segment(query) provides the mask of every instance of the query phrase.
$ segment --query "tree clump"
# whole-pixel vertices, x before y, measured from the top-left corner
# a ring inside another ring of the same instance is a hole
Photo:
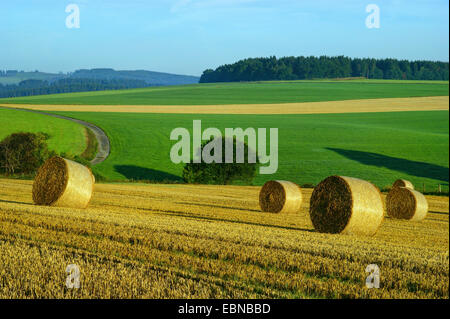
[[[8,176],[17,174],[28,175],[34,174],[45,161],[56,154],[55,152],[48,149],[47,140],[49,139],[49,135],[45,133],[33,133],[22,132],[9,135],[0,142],[0,173]]]

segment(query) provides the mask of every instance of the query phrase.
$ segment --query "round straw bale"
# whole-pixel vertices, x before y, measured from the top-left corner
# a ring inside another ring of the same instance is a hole
[[[292,182],[286,181],[267,181],[261,189],[259,196],[259,201],[262,212],[281,213],[296,213],[300,211],[302,202],[302,194],[300,186]]]
[[[329,233],[355,234],[366,235],[374,235],[380,226],[384,216],[384,209],[382,197],[378,188],[369,182],[360,179],[342,176],[332,176],[325,179],[314,188],[310,201],[310,217],[315,229],[320,232]]]
[[[414,189],[414,186],[410,181],[402,179],[397,179],[392,186],[392,188],[399,187],[406,187],[412,189]]]
[[[45,162],[42,167],[38,170],[33,186],[32,194],[34,203],[38,205],[43,205],[60,207],[79,208],[87,208],[92,195],[95,179],[89,168],[75,162],[65,159],[61,157],[55,156]]]
[[[410,220],[417,221],[423,220],[426,216],[428,211],[428,204],[426,199],[424,195],[417,191],[406,187],[394,187],[388,194],[386,198],[386,203],[387,215],[393,218]]]

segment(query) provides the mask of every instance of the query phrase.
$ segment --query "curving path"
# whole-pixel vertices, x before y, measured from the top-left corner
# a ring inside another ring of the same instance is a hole
[[[90,129],[94,134],[98,142],[98,148],[97,153],[94,159],[89,162],[94,165],[98,164],[106,160],[110,153],[110,143],[109,139],[106,134],[102,129],[95,125],[91,123],[76,119],[60,115],[45,112],[41,111],[21,108],[15,108],[11,107],[1,106],[2,107],[17,110],[35,113],[41,114],[57,118],[68,120],[79,124],[85,127]]]

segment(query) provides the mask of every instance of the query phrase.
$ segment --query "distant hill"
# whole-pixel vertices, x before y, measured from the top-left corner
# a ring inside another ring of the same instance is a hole
[[[116,80],[120,79],[127,80],[141,80],[152,86],[157,85],[173,85],[194,84],[199,82],[199,77],[173,74],[150,71],[142,70],[128,70],[118,71],[111,69],[101,68],[103,69],[82,69],[76,71],[69,76],[72,78],[97,79],[106,80]]]
[[[0,71],[0,98],[53,94],[58,93],[80,92],[140,88],[158,86],[164,86],[194,84],[199,83],[199,77],[173,74],[141,70],[130,70],[118,71],[108,68],[96,69],[81,69],[71,73],[61,73],[57,74],[41,72],[37,71],[33,72],[27,72],[14,70]]]
[[[32,72],[28,72],[12,70],[2,71],[0,69],[0,85],[11,85],[18,84],[23,81],[28,80],[38,80],[51,82],[60,79],[67,77],[67,74],[48,73],[36,71]]]
[[[46,81],[50,83],[62,79],[84,79],[107,80],[138,80],[143,81],[149,86],[172,85],[194,84],[199,82],[199,77],[166,73],[141,70],[131,70],[117,71],[113,69],[105,68],[97,69],[81,69],[71,73],[49,73],[36,71],[34,72],[27,72],[14,70],[0,71],[0,84],[5,85],[9,85],[18,84],[23,81],[28,80],[37,80]]]

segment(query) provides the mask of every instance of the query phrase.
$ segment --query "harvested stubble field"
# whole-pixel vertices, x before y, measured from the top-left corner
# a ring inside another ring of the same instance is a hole
[[[280,215],[260,212],[258,204],[259,187],[217,186],[96,184],[92,203],[87,210],[40,207],[31,205],[31,181],[0,180],[0,298],[271,298],[449,298],[449,197],[427,197],[431,210],[424,222],[408,222],[386,218],[375,237],[331,235],[318,233],[313,230],[308,213],[311,190],[305,189],[301,215]],[[65,286],[66,267],[70,264],[78,265],[81,272],[81,289],[68,290]],[[380,269],[380,289],[365,289],[366,265],[376,263]]]

